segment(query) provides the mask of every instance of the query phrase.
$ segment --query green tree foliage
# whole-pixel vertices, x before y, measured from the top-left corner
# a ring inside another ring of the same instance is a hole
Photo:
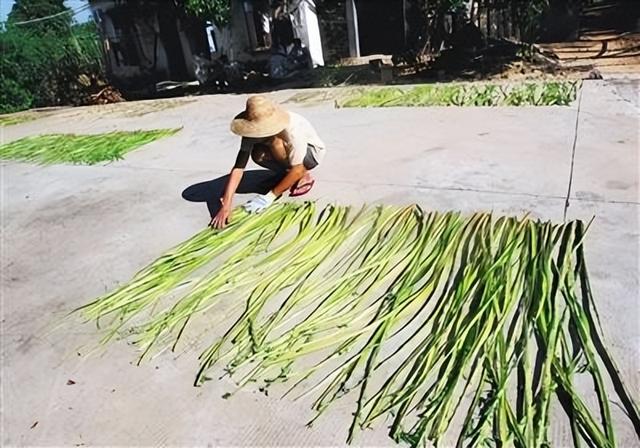
[[[33,103],[33,95],[14,80],[7,78],[3,75],[0,75],[0,113],[5,113],[28,109]]]
[[[9,28],[17,24],[24,22],[32,22],[27,24],[32,30],[47,34],[63,32],[71,23],[72,19],[72,11],[63,4],[64,0],[17,0],[14,4],[7,18],[7,25]],[[46,17],[51,17],[51,20],[40,20]]]
[[[231,13],[231,0],[184,0],[184,6],[187,13],[204,20],[210,21],[219,26],[225,25],[229,22]]]
[[[84,102],[93,82],[102,77],[102,56],[96,28],[94,23],[74,24],[72,18],[72,12],[62,4],[62,0],[17,0],[9,15],[5,28],[0,34],[0,113],[12,112],[35,106],[48,106],[64,104],[78,104]]]

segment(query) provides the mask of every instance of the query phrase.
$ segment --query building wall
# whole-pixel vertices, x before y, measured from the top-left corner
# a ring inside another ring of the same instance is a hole
[[[107,62],[111,75],[117,78],[130,78],[143,75],[146,71],[154,69],[154,41],[158,25],[156,15],[149,15],[145,21],[134,21],[134,31],[135,41],[129,37],[133,34],[121,35],[112,14],[117,5],[115,0],[93,0],[91,4],[94,17],[97,21],[102,34],[103,42],[106,50]],[[155,70],[159,72],[167,72],[168,68],[167,56],[162,44],[159,40],[155,54]],[[118,56],[118,48],[127,45],[130,49],[135,49],[138,60],[134,63]]]
[[[178,21],[178,33],[182,50],[184,57],[185,64],[189,75],[192,79],[195,78],[195,66],[193,60],[193,55],[189,40],[186,31],[183,26],[184,24],[180,21]]]
[[[231,19],[227,26],[220,28],[215,28],[216,41],[219,48],[217,53],[226,55],[229,60],[242,62],[266,60],[270,57],[269,49],[254,50],[255,42],[252,42],[251,36],[253,24],[247,20],[247,13],[250,9],[249,2],[241,0],[231,0]],[[324,60],[321,33],[313,0],[300,0],[300,6],[291,16],[294,29],[294,35],[300,38],[309,49],[315,65],[324,65]]]
[[[169,64],[167,54],[162,41],[159,37],[159,26],[157,16],[151,14],[144,21],[136,22],[137,34],[139,37],[139,47],[141,58],[141,67],[150,70],[162,73],[167,77],[169,73]]]
[[[350,56],[349,47],[348,30],[346,14],[346,0],[330,0],[318,4],[318,17],[324,57],[325,61],[329,63],[334,63],[342,59]]]
[[[199,32],[204,33],[204,24],[200,22],[196,24],[189,22],[181,22],[176,13],[175,21],[176,31],[173,36],[162,34],[158,14],[164,3],[160,2],[132,3],[132,10],[122,9],[127,7],[127,2],[112,0],[90,0],[94,18],[99,19],[98,23],[106,50],[107,64],[111,76],[117,80],[128,80],[149,78],[149,82],[165,80],[171,80],[172,67],[164,40],[177,38],[176,46],[180,49],[188,77],[195,80],[195,68],[193,60],[194,49],[192,44],[196,37],[191,34]],[[116,52],[125,45],[130,49],[135,49],[137,57],[130,60],[119,58]],[[131,31],[124,35],[119,31],[117,22],[122,20],[122,11],[125,11],[127,21],[131,24]],[[162,10],[168,15],[171,11]],[[206,40],[203,33],[200,39]]]
[[[299,6],[293,14],[293,21],[294,33],[308,49],[314,66],[324,66],[323,47],[318,18],[314,0],[300,0]]]
[[[221,30],[219,43],[222,53],[225,54],[230,61],[246,61],[252,58],[251,44],[248,32],[244,6],[244,2],[240,0],[231,0],[231,16],[230,23]]]

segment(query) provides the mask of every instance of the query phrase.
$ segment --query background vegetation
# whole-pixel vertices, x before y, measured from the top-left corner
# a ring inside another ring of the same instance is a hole
[[[223,26],[229,22],[231,10],[230,0],[184,0],[183,2],[185,10],[187,13],[204,20],[212,21],[214,23],[219,26]]]
[[[8,113],[33,107],[52,106],[64,104],[83,104],[104,78],[102,60],[102,52],[96,28],[93,22],[78,24],[73,21],[73,12],[63,4],[63,0],[17,0],[0,31],[0,113]]]
[[[103,64],[102,46],[95,24],[91,22],[79,24],[73,20],[74,11],[65,6],[63,0],[16,0],[6,22],[0,24],[0,113],[7,113],[34,107],[87,104],[91,94],[97,93],[106,82]],[[414,10],[409,16],[413,35],[409,38],[416,51],[425,48],[437,51],[445,40],[445,22],[452,17],[465,18],[474,10],[474,4],[484,5],[485,1],[449,0],[420,0],[412,3]],[[522,36],[523,40],[534,41],[540,33],[541,25],[545,15],[581,4],[581,0],[508,0],[503,3],[509,5],[520,23],[525,23],[526,32]],[[231,0],[179,0],[179,4],[187,13],[220,26],[227,24],[231,13]],[[340,0],[317,0],[319,10]],[[271,3],[274,7],[284,1],[276,0]]]

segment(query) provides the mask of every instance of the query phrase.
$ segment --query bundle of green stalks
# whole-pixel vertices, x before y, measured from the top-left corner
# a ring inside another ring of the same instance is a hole
[[[194,384],[201,385],[218,365],[241,386],[256,382],[262,391],[277,389],[287,396],[312,397],[316,419],[338,400],[352,400],[355,409],[347,431],[349,443],[360,429],[388,422],[392,439],[416,446],[457,436],[457,446],[496,446],[540,447],[553,445],[549,434],[552,403],[564,408],[576,446],[609,447],[617,446],[610,406],[613,391],[640,436],[640,414],[603,342],[583,252],[585,225],[580,221],[561,224],[479,213],[466,218],[457,213],[426,212],[417,207],[327,207],[319,211],[313,203],[276,205],[256,217],[236,210],[231,225],[223,231],[206,230],[168,252],[122,287],[78,310],[85,318],[99,322],[107,340],[120,333],[140,346],[140,359],[168,348],[176,349],[196,320],[206,328],[215,305],[226,299],[241,306],[224,316],[232,320],[223,334],[213,337],[202,353]],[[594,386],[585,392],[585,379]]]
[[[555,81],[551,82],[513,84],[463,84],[459,83],[423,85],[411,88],[371,88],[365,89],[342,100],[336,102],[336,107],[380,107],[409,106],[556,106],[568,106],[575,100],[580,86],[578,81]]]
[[[122,159],[125,154],[137,148],[161,138],[175,134],[180,129],[159,129],[161,130],[138,131],[127,131],[85,135],[67,134],[52,134],[26,137],[0,146],[0,160],[14,160],[45,165],[62,163],[83,164],[91,165],[102,162]]]

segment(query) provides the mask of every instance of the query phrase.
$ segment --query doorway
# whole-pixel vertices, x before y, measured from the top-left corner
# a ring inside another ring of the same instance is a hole
[[[363,56],[375,54],[395,54],[403,51],[405,46],[404,0],[355,0],[356,4],[360,53]]]

